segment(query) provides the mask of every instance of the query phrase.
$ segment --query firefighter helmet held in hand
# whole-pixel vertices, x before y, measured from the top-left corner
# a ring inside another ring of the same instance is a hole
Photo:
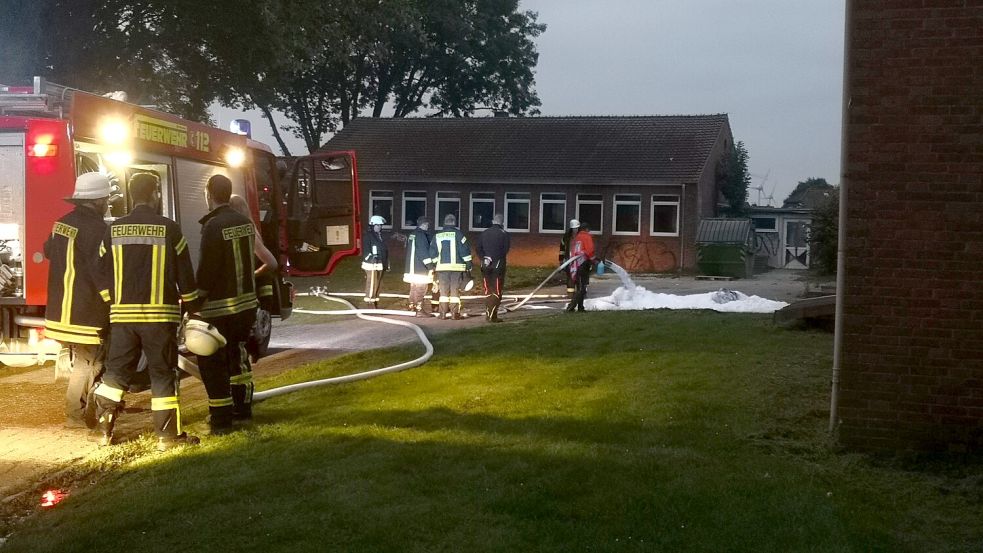
[[[186,322],[184,331],[185,345],[190,352],[198,355],[207,356],[212,355],[227,343],[225,339],[214,326],[203,321],[195,319],[191,319]]]

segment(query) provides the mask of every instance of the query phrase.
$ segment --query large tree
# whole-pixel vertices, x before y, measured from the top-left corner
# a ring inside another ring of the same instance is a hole
[[[722,209],[724,215],[732,217],[739,217],[746,214],[746,206],[748,191],[751,181],[748,164],[749,154],[742,141],[737,141],[718,165],[716,175],[719,190],[726,202],[726,206]]]
[[[791,206],[802,205],[806,203],[806,196],[812,190],[822,190],[828,192],[833,190],[834,186],[828,183],[825,178],[820,178],[810,177],[803,181],[798,182],[796,187],[783,202],[783,206],[787,207]]]
[[[289,153],[278,131],[282,127],[303,139],[310,150],[318,149],[328,133],[364,113],[402,117],[422,111],[432,115],[468,116],[485,109],[521,114],[534,112],[540,101],[535,94],[533,72],[538,56],[532,39],[544,30],[533,12],[518,12],[518,0],[243,0],[40,0],[14,3],[18,8],[7,21],[18,40],[3,42],[9,73],[23,80],[36,72],[66,85],[99,92],[124,89],[135,102],[156,104],[161,108],[195,120],[208,121],[207,107],[217,99],[227,106],[260,109],[268,119],[284,153]],[[282,111],[292,122],[279,126],[273,119],[275,111]]]

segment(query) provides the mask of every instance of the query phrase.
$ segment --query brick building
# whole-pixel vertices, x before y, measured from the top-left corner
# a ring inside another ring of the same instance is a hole
[[[512,265],[548,265],[557,262],[557,248],[568,220],[574,218],[590,223],[600,254],[633,271],[672,271],[696,266],[695,235],[700,218],[717,215],[717,166],[734,144],[727,115],[700,116],[570,117],[407,119],[356,118],[326,144],[323,150],[355,150],[358,157],[363,215],[382,214],[389,223],[384,231],[396,238],[414,228],[417,216],[425,214],[440,222],[446,213],[456,213],[461,229],[474,234],[488,227],[493,213],[502,212],[513,241],[509,261]]]
[[[960,0],[856,0],[848,2],[847,23],[844,184],[847,207],[847,237],[839,415],[839,441],[850,447],[864,449],[980,450],[983,446],[983,160],[983,3]]]

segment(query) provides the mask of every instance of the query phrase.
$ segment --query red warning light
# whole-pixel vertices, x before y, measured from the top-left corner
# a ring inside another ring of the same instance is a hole
[[[68,494],[58,489],[54,489],[52,490],[48,490],[43,493],[41,499],[41,507],[49,508],[54,506],[61,502]]]

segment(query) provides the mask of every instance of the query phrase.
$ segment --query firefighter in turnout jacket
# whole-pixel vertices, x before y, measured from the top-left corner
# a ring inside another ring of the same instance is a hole
[[[503,227],[503,217],[502,213],[495,213],[492,220],[492,226],[482,232],[477,241],[476,246],[478,255],[481,260],[481,268],[486,299],[486,319],[490,322],[500,322],[498,311],[501,302],[506,272],[506,260],[510,247],[510,237]]]
[[[569,266],[571,277],[574,281],[575,291],[572,299],[565,310],[569,312],[577,311],[581,312],[585,311],[584,303],[589,283],[589,275],[595,259],[595,252],[593,238],[590,234],[589,224],[582,223],[571,245],[570,256],[575,259]]]
[[[135,372],[142,352],[146,359],[151,382],[153,420],[158,440],[158,449],[163,450],[186,443],[197,443],[197,438],[186,435],[181,428],[177,368],[177,331],[181,318],[181,302],[195,304],[197,292],[188,246],[177,223],[158,214],[160,195],[158,176],[148,173],[138,173],[131,178],[128,186],[133,208],[129,214],[114,221],[107,229],[100,250],[102,265],[100,277],[104,284],[99,294],[110,304],[110,343],[105,376],[95,392],[101,445],[112,444],[113,431],[125,391]]]
[[[576,219],[571,219],[569,223],[568,228],[561,239],[559,250],[559,262],[561,265],[570,258],[570,249],[573,241],[580,228],[580,222]],[[574,281],[571,277],[570,266],[563,269],[566,282],[566,293],[568,298],[572,298],[575,291]]]
[[[254,246],[255,228],[251,220],[229,206],[232,184],[223,174],[210,177],[206,187],[206,200],[211,211],[201,220],[202,232],[197,277],[199,296],[203,303],[198,317],[214,326],[226,338],[226,344],[211,355],[199,357],[199,367],[209,399],[210,427],[212,433],[221,434],[231,429],[233,420],[248,420],[252,417],[251,404],[254,387],[249,357],[245,346],[256,316],[257,298],[254,273],[255,269]]]
[[[364,301],[377,309],[380,296],[381,281],[385,271],[389,269],[388,249],[381,234],[382,227],[385,223],[385,218],[374,214],[369,221],[369,231],[365,237],[364,254],[361,266],[366,276],[366,284]]]
[[[471,271],[472,265],[471,247],[467,238],[456,226],[456,217],[452,214],[446,214],[444,221],[444,225],[441,231],[437,233],[430,248],[430,257],[434,262],[439,285],[439,318],[462,319],[461,302],[459,292],[464,274]]]
[[[410,235],[407,240],[405,259],[405,271],[402,279],[410,285],[409,300],[409,311],[415,311],[417,316],[425,316],[431,313],[430,298],[426,298],[426,292],[432,281],[432,270],[434,263],[430,256],[431,239],[429,234],[430,224],[429,218],[422,216],[417,219],[417,227]]]
[[[50,262],[47,305],[45,313],[45,336],[60,342],[70,350],[72,370],[66,395],[66,415],[70,424],[95,427],[95,403],[90,396],[104,368],[106,333],[109,326],[109,308],[100,296],[98,278],[100,245],[106,229],[103,216],[107,210],[111,187],[109,178],[102,173],[91,172],[80,175],[76,180],[74,194],[65,200],[75,205],[75,209],[55,222],[50,236],[44,246],[45,256]]]

